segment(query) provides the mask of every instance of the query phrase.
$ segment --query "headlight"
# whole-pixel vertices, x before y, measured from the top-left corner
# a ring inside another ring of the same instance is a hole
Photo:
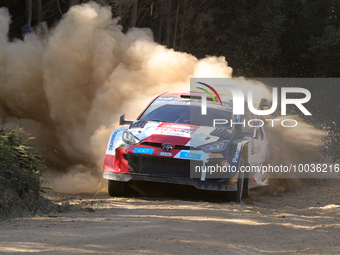
[[[216,142],[202,146],[199,148],[205,152],[212,152],[223,151],[226,147],[228,143],[229,142],[222,141],[220,142]]]
[[[129,132],[126,129],[123,133],[122,138],[123,141],[128,144],[132,145],[136,144],[140,142],[141,141]]]

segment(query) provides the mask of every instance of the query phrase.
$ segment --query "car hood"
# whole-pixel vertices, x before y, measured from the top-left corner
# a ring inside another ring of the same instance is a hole
[[[129,127],[129,131],[135,136],[143,142],[158,143],[169,143],[175,145],[197,147],[217,141],[222,138],[223,139],[228,140],[234,135],[232,130],[210,127],[194,125],[175,123],[148,121],[142,121],[135,122]]]

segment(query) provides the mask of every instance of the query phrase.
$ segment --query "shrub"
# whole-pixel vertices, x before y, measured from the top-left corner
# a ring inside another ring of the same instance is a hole
[[[43,161],[39,150],[28,144],[28,141],[35,138],[27,136],[23,129],[9,130],[2,129],[0,132],[0,218],[23,216],[28,213],[36,211],[39,205],[39,194],[41,187],[40,180],[42,165]]]

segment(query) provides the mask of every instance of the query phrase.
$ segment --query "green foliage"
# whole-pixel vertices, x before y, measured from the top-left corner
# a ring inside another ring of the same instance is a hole
[[[305,30],[309,31],[309,36],[307,39],[308,46],[303,53],[305,61],[310,63],[310,71],[306,74],[310,77],[339,77],[340,73],[340,46],[340,2],[337,0],[308,0],[305,6],[306,19],[304,24]]]
[[[31,137],[25,138],[27,136],[21,128],[16,130],[0,130],[0,219],[8,216],[19,215],[29,211],[36,211],[38,204],[40,187],[40,181],[42,162],[42,158],[38,150],[29,145],[27,141],[35,138]]]
[[[339,49],[340,43],[340,30],[333,26],[327,26],[324,33],[321,37],[314,38],[313,36],[310,40],[310,44],[312,45],[308,50],[308,52],[316,57],[313,60],[315,77],[338,77],[340,70],[340,53]]]
[[[279,46],[281,34],[283,30],[284,18],[282,12],[282,0],[270,0],[272,1],[263,0],[255,1],[247,0],[242,1],[226,1],[219,3],[218,8],[215,8],[216,15],[214,15],[216,25],[218,28],[215,38],[215,48],[219,50],[217,55],[224,55],[228,61],[230,65],[234,70],[234,74],[250,77],[272,77],[274,73],[273,67],[280,50]]]

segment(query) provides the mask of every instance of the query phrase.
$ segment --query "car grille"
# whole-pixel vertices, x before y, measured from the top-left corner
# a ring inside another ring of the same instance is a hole
[[[202,162],[200,161],[180,159],[162,157],[148,156],[137,154],[128,153],[128,160],[129,172],[132,173],[149,175],[165,177],[188,178],[195,179],[201,179],[201,173],[195,173],[195,166],[202,166]],[[206,180],[210,181],[215,182],[219,181],[223,179],[230,179],[232,176],[228,173],[215,173],[212,175],[207,175]],[[208,168],[211,165],[216,165],[217,161],[213,161],[205,164]],[[190,177],[190,168],[192,170],[192,174]]]
[[[186,178],[190,178],[190,160],[177,159],[171,158],[156,157],[150,156],[144,156],[133,154],[128,154],[128,158],[129,170],[131,173],[135,173],[151,175],[169,177]]]

